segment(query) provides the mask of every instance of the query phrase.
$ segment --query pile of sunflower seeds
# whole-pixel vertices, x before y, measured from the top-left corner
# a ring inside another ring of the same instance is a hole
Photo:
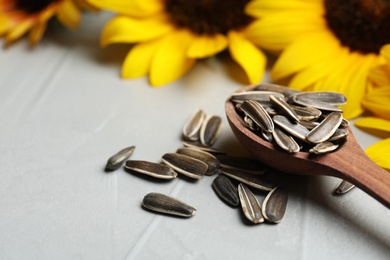
[[[154,162],[139,160],[128,160],[136,147],[131,146],[121,150],[109,158],[106,165],[106,171],[113,171],[118,169],[124,164],[127,171],[136,174],[146,175],[160,179],[174,179],[180,175],[191,179],[198,180],[205,176],[216,176],[212,183],[212,187],[219,198],[232,208],[240,205],[244,216],[253,223],[261,223],[265,221],[272,223],[279,223],[285,214],[288,198],[287,191],[272,181],[275,170],[253,159],[241,157],[231,156],[220,150],[212,147],[221,133],[222,127],[222,120],[219,116],[206,114],[203,110],[199,109],[187,120],[182,131],[183,147],[178,148],[175,152],[163,154],[160,162]],[[313,129],[320,125],[325,125],[314,132],[306,139],[307,132],[303,141],[307,143],[311,140],[322,140],[318,143],[330,142],[328,136],[324,142],[323,132],[335,132],[330,136],[334,136],[340,125],[344,122],[340,111],[334,111],[319,121],[324,111],[329,111],[288,104],[289,100],[305,100],[309,98],[303,94],[300,98],[298,92],[276,85],[263,84],[256,87],[254,91],[235,94],[230,98],[237,104],[237,108],[243,115],[244,121],[251,130],[261,134],[266,140],[280,142],[288,142],[283,139],[295,139],[297,134],[291,134],[295,137],[288,136],[284,131],[288,132],[288,125],[297,125],[309,129],[308,125],[304,126],[304,122],[315,125]],[[194,216],[197,209],[178,199],[164,194],[152,192],[143,197],[142,206],[148,210],[165,214],[186,217]],[[343,194],[354,186],[343,180],[336,188],[335,194]],[[332,100],[337,97],[340,103],[343,97],[335,94],[326,95],[319,94],[320,98],[311,95],[310,99],[328,99]],[[265,194],[264,199],[260,202],[252,189]],[[345,132],[335,140],[342,140],[348,134]],[[286,151],[291,152],[291,147]],[[272,114],[274,119],[270,119]],[[274,123],[280,127],[275,127]]]
[[[346,97],[340,93],[334,92],[300,92],[282,86],[271,84],[261,84],[254,87],[253,90],[232,94],[231,101],[236,105],[236,109],[243,118],[243,124],[255,133],[267,141],[276,143],[278,147],[289,153],[294,153],[302,151],[318,154],[328,153],[336,150],[347,139],[348,131],[344,127],[348,125],[348,121],[343,118],[341,109],[336,106],[346,104]]]

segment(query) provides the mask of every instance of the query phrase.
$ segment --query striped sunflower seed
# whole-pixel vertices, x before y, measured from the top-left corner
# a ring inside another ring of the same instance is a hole
[[[329,141],[323,141],[325,142],[319,143],[309,150],[310,153],[318,154],[322,154],[331,152],[336,150],[339,146],[338,144],[333,143]]]
[[[239,197],[243,212],[247,219],[256,224],[264,222],[264,217],[263,219],[261,207],[258,201],[255,196],[250,190],[249,188],[244,185],[244,184],[240,183],[238,186],[238,191]]]
[[[284,115],[289,118],[295,122],[299,122],[300,120],[298,115],[289,105],[283,98],[273,96],[272,94],[270,97],[270,99],[272,103],[275,107],[277,111],[278,111],[283,115]]]
[[[313,107],[321,110],[328,111],[341,112],[343,111],[339,108],[326,102],[325,102],[318,100],[314,100],[310,98],[303,95],[304,93],[300,94],[297,94],[292,97],[293,102],[300,105],[307,107]]]
[[[135,149],[135,146],[131,146],[121,150],[109,158],[106,164],[105,169],[107,171],[113,171],[118,169],[132,154]]]
[[[340,105],[345,105],[347,100],[346,96],[340,93],[336,92],[303,92],[295,95],[300,97],[298,98],[309,99],[315,101],[319,101],[327,103],[335,106]]]
[[[232,206],[238,206],[239,202],[238,192],[237,189],[227,177],[223,175],[218,175],[213,181],[212,186],[216,192],[220,197],[223,201]]]
[[[335,132],[328,140],[329,141],[338,141],[343,140],[347,137],[348,133],[348,131],[347,130],[342,128],[338,128]]]
[[[261,83],[263,84],[260,84],[255,87],[254,88],[255,91],[268,91],[277,92],[282,94],[287,97],[300,93],[300,91],[294,90],[285,86],[283,86],[275,84],[265,83]]]
[[[255,175],[244,172],[239,170],[226,168],[222,168],[221,170],[222,174],[223,174],[229,177],[245,184],[254,188],[264,191],[271,191],[275,186],[275,185],[269,182],[262,179],[259,175]]]
[[[176,153],[183,154],[199,160],[207,164],[208,168],[205,174],[208,175],[212,175],[218,172],[219,172],[220,167],[220,163],[218,159],[213,155],[212,154],[198,149],[190,148],[180,148],[178,149],[177,149]]]
[[[317,144],[325,141],[331,137],[333,135],[340,125],[342,120],[342,114],[338,112],[332,112],[316,127],[311,130],[306,136],[306,139],[310,142],[314,144]]]
[[[279,223],[282,219],[285,214],[286,208],[287,207],[288,195],[286,191],[282,189],[277,187],[268,193],[262,204],[262,214],[266,220],[272,223]]]
[[[195,208],[175,198],[159,193],[148,193],[144,198],[142,204],[144,207],[155,212],[184,217],[189,217],[193,216],[197,212]]]
[[[203,177],[207,171],[208,167],[207,164],[197,159],[188,156],[183,154],[171,153],[165,153],[162,158],[162,162],[170,167],[175,171],[182,174],[194,179],[199,179]]]
[[[245,92],[235,93],[231,95],[231,100],[236,103],[242,103],[246,100],[251,100],[256,101],[260,103],[265,102],[265,104],[269,104],[270,102],[270,96],[272,95],[284,99],[284,95],[280,93],[276,92],[268,91],[247,91]]]
[[[272,134],[275,141],[278,145],[281,148],[286,151],[290,153],[294,153],[299,152],[300,148],[300,147],[294,139],[290,136],[286,134],[281,130],[279,128],[275,128]]]
[[[222,119],[218,116],[212,115],[208,115],[210,116],[207,116],[202,125],[200,131],[200,140],[202,144],[207,146],[211,146],[214,144],[218,137],[222,129]]]
[[[277,115],[273,117],[273,119],[274,123],[287,132],[293,136],[296,137],[301,140],[306,141],[306,136],[309,132],[309,130],[300,124],[298,123],[293,123],[286,117],[282,115]]]
[[[295,112],[298,116],[301,121],[303,120],[306,121],[314,120],[320,117],[322,113],[319,109],[311,107],[306,107],[298,106],[290,104],[290,106]]]
[[[163,179],[172,179],[177,177],[177,173],[174,171],[169,167],[167,165],[156,163],[146,161],[134,160],[127,160],[126,163],[125,168],[131,171],[151,176],[156,178]]]
[[[267,132],[272,132],[274,128],[274,124],[271,118],[264,108],[261,104],[255,101],[249,100],[245,100],[240,107],[241,111],[243,111],[244,112],[246,116],[250,117],[261,129]]]
[[[248,116],[244,116],[244,121],[246,125],[249,129],[253,131],[257,131],[259,130],[259,126],[249,117]]]
[[[203,122],[206,118],[206,114],[200,109],[194,113],[185,124],[183,128],[183,135],[184,139],[189,140],[195,141],[199,140],[199,132]]]
[[[343,180],[335,187],[334,194],[339,195],[345,194],[346,193],[353,189],[355,186],[355,185],[347,181]]]

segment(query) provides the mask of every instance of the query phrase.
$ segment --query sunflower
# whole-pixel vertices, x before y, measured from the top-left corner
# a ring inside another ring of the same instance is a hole
[[[22,37],[24,34],[28,33],[31,46],[36,44],[41,38],[46,28],[47,21],[55,15],[61,23],[68,27],[73,29],[78,26],[80,18],[80,7],[92,7],[83,0],[0,0],[0,36],[4,36],[7,45]]]
[[[226,49],[230,51],[231,56],[244,70],[250,83],[258,83],[261,79],[265,69],[266,57],[252,42],[248,40],[251,32],[247,30],[248,25],[255,20],[244,13],[245,5],[251,0],[228,0],[224,1],[192,0],[89,0],[90,4],[119,13],[116,17],[109,21],[102,32],[101,43],[104,46],[115,43],[129,43],[134,44],[124,60],[121,73],[123,78],[137,78],[142,76],[149,75],[151,85],[156,86],[164,85],[177,79],[189,71],[197,59],[203,59],[214,55]]]
[[[384,139],[372,145],[365,150],[369,157],[379,165],[385,169],[390,170],[390,106],[389,108],[390,100],[390,44],[383,47],[381,51],[382,56],[386,59],[387,63],[374,69],[370,72],[369,77],[373,83],[373,87],[364,98],[362,103],[364,108],[369,112],[369,116],[356,120],[355,125],[363,129],[375,134],[375,133],[385,138]]]
[[[266,49],[281,54],[272,69],[271,76],[273,80],[289,80],[289,86],[298,90],[335,91],[343,93],[349,98],[348,103],[343,108],[345,118],[355,118],[363,112],[361,101],[368,88],[368,74],[370,70],[383,62],[379,54],[380,47],[390,42],[390,1],[384,0],[279,0],[254,0],[246,6],[246,14],[259,18],[250,25],[250,30],[258,32],[251,40]]]

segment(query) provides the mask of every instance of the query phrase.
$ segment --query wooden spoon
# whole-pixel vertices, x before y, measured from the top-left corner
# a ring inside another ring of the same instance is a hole
[[[273,144],[266,141],[247,128],[243,123],[242,117],[236,112],[234,104],[228,99],[225,104],[225,111],[230,126],[240,143],[260,161],[274,168],[287,173],[310,175],[325,175],[337,177],[345,180],[355,185],[376,199],[388,208],[390,208],[390,173],[380,167],[371,160],[360,147],[353,134],[350,128],[346,127],[349,132],[346,142],[339,149],[334,152],[322,155],[317,155],[305,152],[299,152],[294,154],[290,154],[280,149]],[[251,89],[247,87],[237,91],[239,92]]]

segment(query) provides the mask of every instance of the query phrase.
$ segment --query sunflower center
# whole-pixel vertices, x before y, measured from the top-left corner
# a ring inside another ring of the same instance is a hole
[[[170,16],[173,24],[174,24],[179,28],[186,28],[199,35],[214,35],[218,33],[226,34],[229,30],[242,28],[249,24],[252,20],[252,18],[244,13],[244,6],[251,0],[191,0],[165,0],[165,10]]]
[[[47,7],[52,3],[59,1],[57,0],[16,0],[16,8],[25,12],[29,14],[32,14],[37,13],[41,11]]]
[[[325,18],[329,27],[341,42],[343,46],[349,47],[351,51],[357,51],[364,54],[373,53],[378,54],[381,47],[385,44],[390,42],[390,0],[325,0],[325,9],[326,11]]]

